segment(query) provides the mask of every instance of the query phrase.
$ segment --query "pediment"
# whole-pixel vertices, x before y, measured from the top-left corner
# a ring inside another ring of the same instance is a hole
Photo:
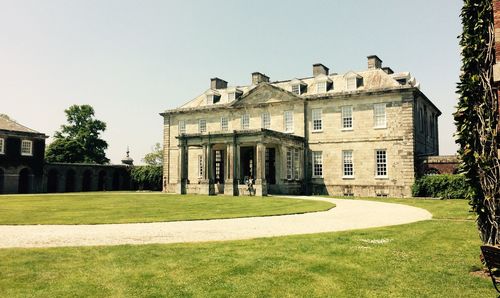
[[[261,83],[239,99],[233,102],[232,106],[252,105],[265,104],[303,100],[303,99],[290,92],[280,88],[267,83]]]

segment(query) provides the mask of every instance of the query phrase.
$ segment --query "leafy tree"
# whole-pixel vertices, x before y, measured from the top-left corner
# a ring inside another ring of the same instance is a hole
[[[475,192],[468,197],[473,211],[477,213],[477,222],[482,241],[486,243],[496,245],[500,244],[500,232],[499,228],[500,208],[500,167],[498,156],[498,109],[497,92],[493,88],[493,66],[495,62],[494,47],[493,9],[491,0],[464,0],[464,4],[461,14],[463,29],[460,39],[460,44],[462,48],[462,72],[458,86],[459,102],[454,116],[457,128],[456,141],[460,146],[459,153],[462,163],[462,170]]]
[[[110,161],[106,158],[105,151],[108,146],[107,142],[100,138],[100,134],[106,130],[106,124],[102,121],[95,119],[94,114],[94,109],[89,105],[73,105],[65,110],[68,124],[61,126],[61,131],[57,131],[54,136],[54,141],[48,147],[46,151],[46,160],[50,162],[89,163],[105,164]]]
[[[163,164],[163,151],[160,143],[156,143],[152,149],[152,152],[146,154],[142,160],[144,162],[148,165],[157,166],[162,166]]]
[[[147,166],[134,166],[131,171],[131,176],[133,184],[135,189],[144,190],[148,189],[149,190],[162,190],[162,183],[163,167],[161,166],[145,165]]]

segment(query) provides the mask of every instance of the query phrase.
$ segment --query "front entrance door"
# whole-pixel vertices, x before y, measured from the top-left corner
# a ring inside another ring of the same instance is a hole
[[[214,181],[216,189],[217,194],[223,194],[224,192],[224,181],[225,183],[224,174],[224,150],[215,150],[214,153],[214,161],[215,159],[214,165],[215,169],[214,170],[215,174]]]

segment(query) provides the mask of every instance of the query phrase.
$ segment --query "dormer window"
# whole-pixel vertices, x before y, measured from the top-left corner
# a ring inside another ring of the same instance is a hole
[[[238,99],[243,93],[241,90],[233,87],[231,88],[229,88],[227,92],[228,96],[228,102],[230,102]]]
[[[301,94],[300,85],[298,84],[294,84],[296,85],[292,85],[292,93],[299,95]]]
[[[355,74],[346,78],[346,89],[349,90],[355,90],[360,87],[364,85],[364,82],[363,77],[359,76],[361,75],[355,75]]]
[[[5,140],[4,138],[0,138],[0,154],[5,154]]]
[[[218,103],[220,100],[220,95],[212,94],[208,94],[206,100],[207,98],[207,105],[210,105]]]
[[[294,79],[290,81],[291,88],[291,92],[297,95],[301,95],[307,92],[307,84],[302,81],[298,79]]]
[[[318,82],[317,85],[317,93],[325,93],[327,90],[327,82],[325,81],[323,82]]]

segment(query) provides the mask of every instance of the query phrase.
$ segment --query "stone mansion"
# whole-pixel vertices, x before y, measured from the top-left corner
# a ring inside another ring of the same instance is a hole
[[[415,79],[407,72],[395,72],[388,67],[382,67],[382,61],[376,56],[368,56],[368,69],[344,74],[331,73],[323,64],[314,64],[311,77],[271,82],[269,77],[259,72],[253,72],[251,86],[228,86],[227,82],[218,78],[211,79],[210,89],[178,108],[161,113],[164,119],[164,192],[239,195],[246,194],[248,189],[245,183],[251,178],[257,195],[278,194],[322,194],[354,196],[411,196],[411,188],[414,182],[419,158],[438,154],[438,118],[441,112],[423,93]]]

